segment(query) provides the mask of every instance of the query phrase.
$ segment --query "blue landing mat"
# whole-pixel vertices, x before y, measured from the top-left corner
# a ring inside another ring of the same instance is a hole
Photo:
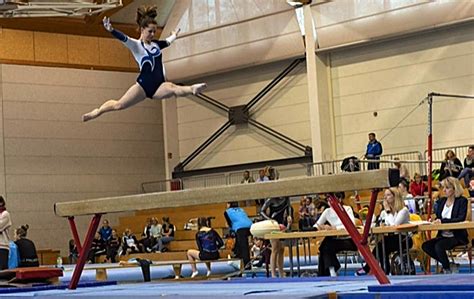
[[[56,290],[66,290],[69,284],[63,283],[58,285],[42,284],[34,285],[30,287],[0,287],[0,294],[8,294],[14,293],[33,292],[41,291]],[[79,283],[78,286],[79,288],[96,287],[115,285],[118,283],[114,281],[105,281],[103,282],[91,282]]]
[[[390,285],[376,285],[367,287],[369,292],[378,292],[383,293],[388,292],[392,293],[397,292],[440,292],[463,291],[469,291],[474,292],[474,280],[472,275],[454,274],[449,275],[426,276],[421,280],[417,279],[417,280],[401,283],[397,283]]]

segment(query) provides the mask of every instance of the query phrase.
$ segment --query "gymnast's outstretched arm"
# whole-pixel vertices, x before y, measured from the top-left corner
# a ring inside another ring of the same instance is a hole
[[[122,32],[118,30],[114,29],[110,21],[110,18],[104,16],[103,20],[103,24],[105,29],[110,32],[113,36],[122,42],[127,48],[133,52],[139,47],[139,41],[135,39],[131,38]]]

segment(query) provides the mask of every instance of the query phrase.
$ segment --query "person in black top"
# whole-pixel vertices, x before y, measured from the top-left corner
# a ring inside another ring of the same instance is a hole
[[[463,192],[462,187],[457,179],[453,177],[447,177],[442,183],[446,197],[439,199],[436,210],[436,219],[432,223],[449,223],[462,222],[466,220],[468,205],[468,200],[462,196]],[[438,231],[436,238],[427,241],[422,244],[423,251],[433,258],[441,263],[443,268],[443,273],[447,274],[451,273],[450,265],[446,250],[449,250],[459,245],[465,245],[469,243],[467,229],[459,229],[457,230],[446,230]]]
[[[138,242],[138,245],[140,249],[140,251],[145,252],[152,252],[153,242],[150,231],[151,227],[151,218],[146,218],[146,222],[141,238]]]
[[[70,264],[74,264],[77,262],[79,255],[78,249],[74,240],[75,239],[70,239],[69,242],[69,262]]]
[[[19,267],[38,267],[39,265],[38,257],[34,243],[30,240],[26,238],[29,227],[28,225],[23,225],[15,230],[16,239],[15,244],[17,245],[19,256]]]
[[[440,172],[439,181],[441,181],[448,177],[454,177],[456,178],[460,175],[462,168],[463,170],[463,166],[461,162],[456,156],[455,152],[452,150],[448,150],[445,154],[445,158],[443,161],[439,170]]]
[[[261,214],[265,219],[269,220],[273,220],[277,221],[280,225],[290,229],[292,222],[292,217],[293,211],[289,197],[281,197],[279,198],[271,198],[267,199],[261,209]],[[270,241],[272,249],[270,264],[271,268],[271,274],[274,279],[276,276],[276,268],[278,267],[280,277],[284,277],[285,273],[283,268],[284,254],[284,244],[279,240],[275,239]]]
[[[196,234],[196,242],[199,249],[200,250],[190,249],[187,252],[188,261],[193,262],[197,260],[215,260],[219,259],[219,250],[224,244],[223,240],[215,230],[209,227],[208,219],[201,216],[198,220],[198,231]],[[192,272],[191,278],[197,277],[198,273],[196,264],[191,264]],[[207,276],[210,276],[211,272],[210,266],[206,264],[207,270]]]
[[[106,255],[107,261],[114,263],[116,262],[116,257],[121,244],[121,240],[117,233],[116,229],[112,229],[112,233],[110,238],[106,245]]]
[[[95,257],[102,255],[106,253],[106,245],[102,239],[100,234],[98,233],[100,232],[96,232],[94,239],[92,240],[92,244],[89,252],[88,259],[91,263],[95,263]]]
[[[169,222],[169,217],[162,217],[162,232],[161,230],[162,237],[157,239],[157,243],[153,248],[153,250],[158,250],[156,251],[163,252],[165,248],[165,246],[164,245],[169,243],[174,240],[175,226]]]

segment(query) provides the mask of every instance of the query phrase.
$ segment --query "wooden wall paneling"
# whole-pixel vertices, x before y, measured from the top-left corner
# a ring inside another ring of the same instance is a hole
[[[26,61],[34,61],[34,45],[33,32],[29,31],[16,30],[8,29],[3,28],[0,37],[0,59],[6,59]]]
[[[113,39],[99,38],[100,65],[108,66],[123,67],[130,67],[129,59],[130,59],[129,55],[129,51],[119,40]]]
[[[69,53],[68,62],[73,64],[100,65],[99,52],[99,45],[98,38],[94,37],[78,36],[68,35],[67,39],[68,43],[68,49]]]
[[[54,63],[68,63],[68,50],[67,35],[61,34],[48,33],[38,32],[34,32],[34,39],[35,61],[49,62]]]

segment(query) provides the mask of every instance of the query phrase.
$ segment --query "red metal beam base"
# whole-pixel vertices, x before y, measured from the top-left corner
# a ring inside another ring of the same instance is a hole
[[[352,221],[345,210],[337,199],[333,194],[329,194],[329,203],[343,223],[347,231],[352,238],[359,251],[369,265],[372,271],[380,284],[391,284],[388,278],[380,266],[378,262],[372,253],[367,245],[362,244],[362,237]],[[373,210],[370,212],[369,208],[369,213],[373,214]],[[366,226],[371,224],[366,222]]]
[[[82,248],[76,225],[73,216],[69,217],[68,218],[68,219],[71,229],[73,236],[73,238],[75,242],[78,252],[79,253],[82,249]]]
[[[378,190],[372,190],[370,203],[369,204],[369,208],[368,212],[366,216],[366,225],[364,226],[364,230],[361,242],[364,246],[368,244],[368,237],[371,225],[376,203],[377,198]]]
[[[99,225],[102,214],[95,214],[90,223],[82,249],[80,250],[78,262],[77,263],[71,280],[68,288],[72,290],[76,289],[78,283],[88,256],[89,251],[91,247],[92,241],[97,230]]]

